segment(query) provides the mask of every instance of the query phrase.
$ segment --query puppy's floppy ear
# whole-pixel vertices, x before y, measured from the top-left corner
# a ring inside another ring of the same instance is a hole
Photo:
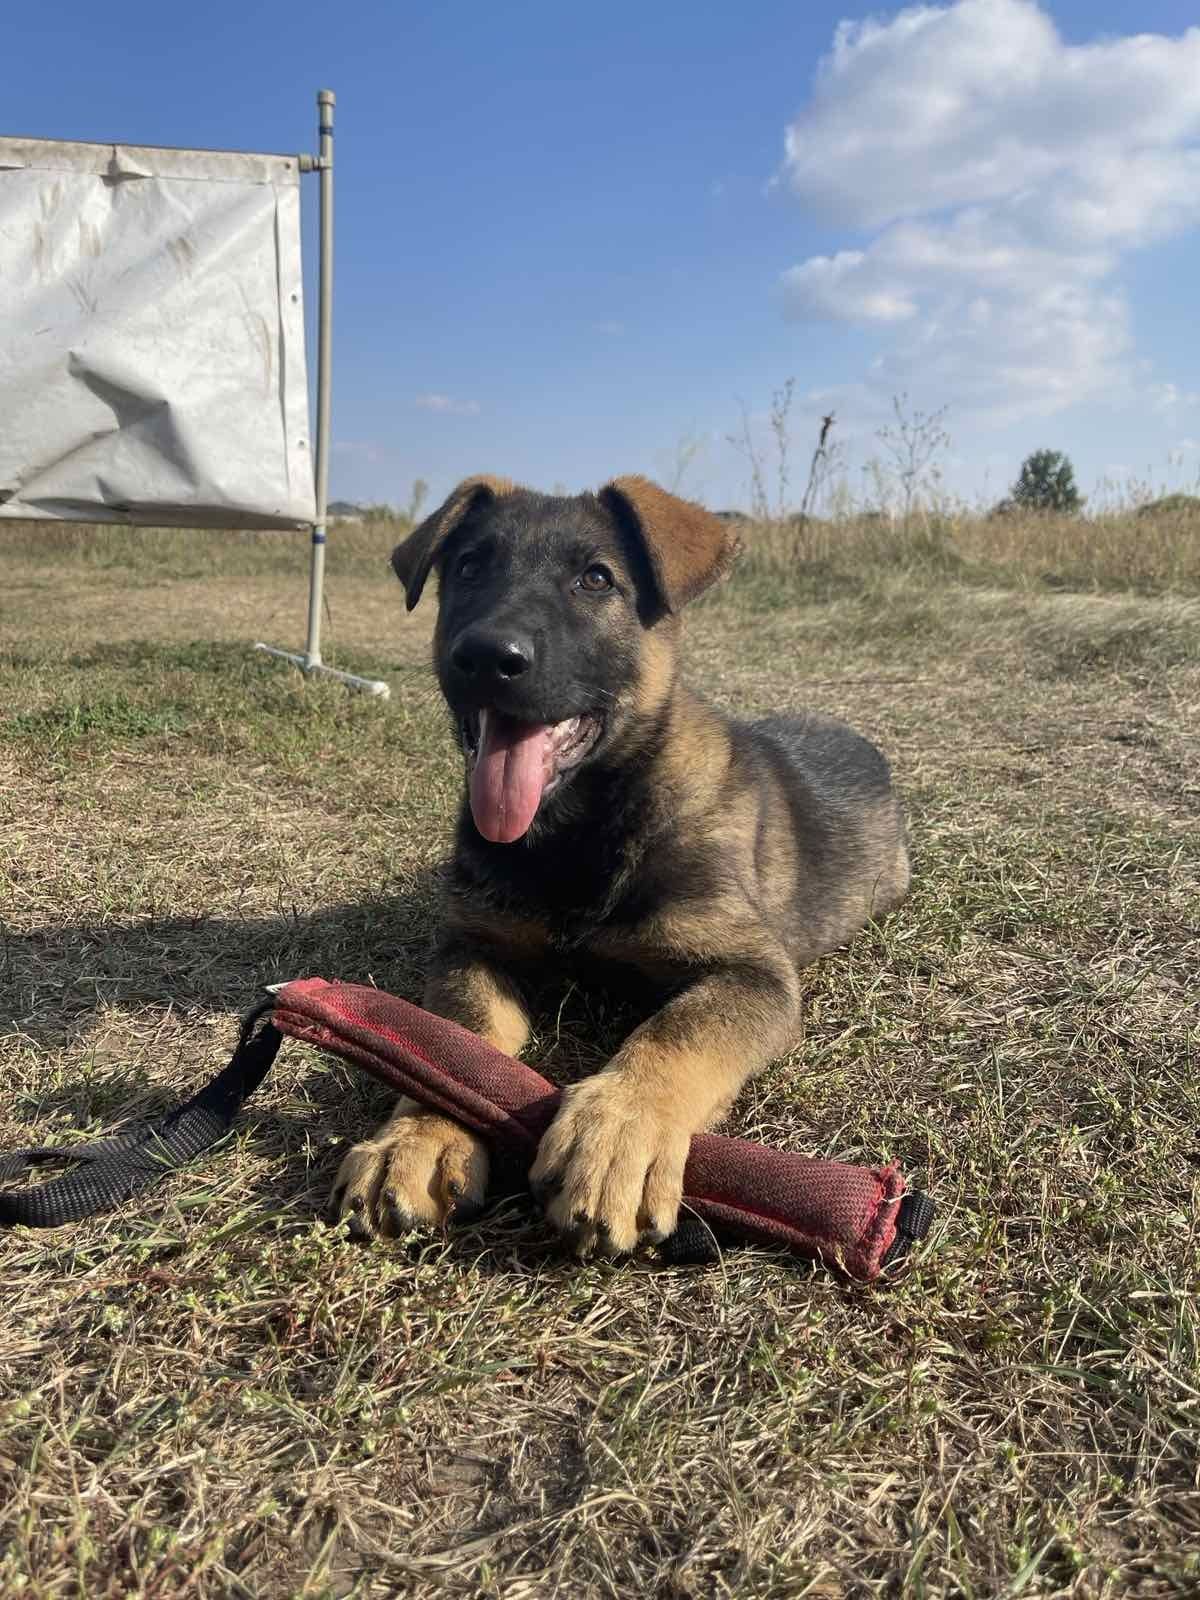
[[[515,487],[510,480],[480,474],[463,480],[437,510],[411,532],[392,554],[391,565],[406,590],[406,608],[411,611],[419,601],[430,570],[446,540],[471,513],[488,502],[513,492]]]
[[[662,605],[672,613],[708,588],[728,571],[742,546],[727,524],[698,504],[681,499],[641,476],[628,476],[615,479],[601,489],[598,497],[623,528],[631,532],[645,553]]]

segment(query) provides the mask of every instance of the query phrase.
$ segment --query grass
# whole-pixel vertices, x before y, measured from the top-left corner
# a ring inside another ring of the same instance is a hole
[[[1200,589],[1200,527],[1196,497],[1174,494],[1140,510],[1120,510],[1092,517],[1018,515],[988,516],[964,514],[920,519],[908,528],[871,515],[797,525],[779,523],[754,530],[743,572],[763,589],[777,591],[780,572],[788,573],[787,593],[800,591],[818,599],[874,594],[896,578],[910,583],[920,574],[933,581],[1030,593],[1060,590],[1140,594],[1195,593]]]
[[[910,811],[918,877],[907,906],[811,971],[803,1043],[747,1091],[733,1120],[749,1136],[859,1161],[895,1155],[941,1206],[934,1236],[898,1280],[869,1291],[771,1253],[730,1249],[714,1270],[570,1264],[519,1200],[458,1235],[361,1252],[317,1221],[340,1151],[381,1113],[387,1096],[345,1068],[292,1043],[227,1146],[120,1213],[60,1232],[0,1238],[0,1594],[47,1596],[430,1596],[893,1597],[1168,1597],[1200,1592],[1200,1166],[1196,988],[1200,951],[1200,542],[1171,516],[1115,526],[975,523],[904,534],[872,524],[755,533],[741,575],[693,608],[689,672],[739,713],[805,702],[848,716],[889,750]],[[406,617],[384,564],[394,529],[339,529],[330,545],[330,659],[393,683],[386,706],[301,677],[248,649],[254,638],[296,644],[304,615],[304,541],[281,536],[5,529],[0,629],[0,849],[3,855],[0,1147],[91,1134],[168,1103],[222,1065],[256,985],[303,973],[344,976],[416,996],[457,769],[427,665],[429,616]],[[534,1055],[567,1073],[598,1064],[620,1028],[601,998],[572,993],[544,1018]]]

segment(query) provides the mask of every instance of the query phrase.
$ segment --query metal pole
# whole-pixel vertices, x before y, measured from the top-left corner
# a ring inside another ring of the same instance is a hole
[[[305,662],[306,671],[321,666],[320,638],[325,556],[330,445],[333,259],[333,129],[335,94],[329,89],[318,91],[319,230],[317,421],[315,448],[315,519],[312,534],[310,585]]]
[[[306,672],[318,672],[374,697],[388,699],[391,690],[387,682],[367,679],[325,666],[321,660],[320,637],[323,603],[330,448],[333,254],[333,126],[335,95],[331,90],[318,91],[319,154],[315,157],[303,153],[299,158],[301,172],[319,172],[319,244],[317,422],[314,455],[314,521],[312,530],[307,639],[304,655],[259,642],[255,648],[288,661]]]

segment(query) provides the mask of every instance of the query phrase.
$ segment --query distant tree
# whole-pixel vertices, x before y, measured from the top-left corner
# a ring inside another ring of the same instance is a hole
[[[1068,457],[1061,452],[1047,449],[1034,452],[1025,459],[1018,478],[1011,491],[1011,500],[1023,511],[1070,513],[1078,511],[1083,506],[1083,499],[1076,486],[1073,467]]]

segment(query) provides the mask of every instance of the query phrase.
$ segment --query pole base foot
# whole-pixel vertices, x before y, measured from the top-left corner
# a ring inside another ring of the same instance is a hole
[[[304,655],[292,652],[257,641],[255,649],[290,662],[306,674],[321,673],[373,698],[390,699],[390,687],[386,682],[364,678],[329,667],[318,661],[314,662]]]

